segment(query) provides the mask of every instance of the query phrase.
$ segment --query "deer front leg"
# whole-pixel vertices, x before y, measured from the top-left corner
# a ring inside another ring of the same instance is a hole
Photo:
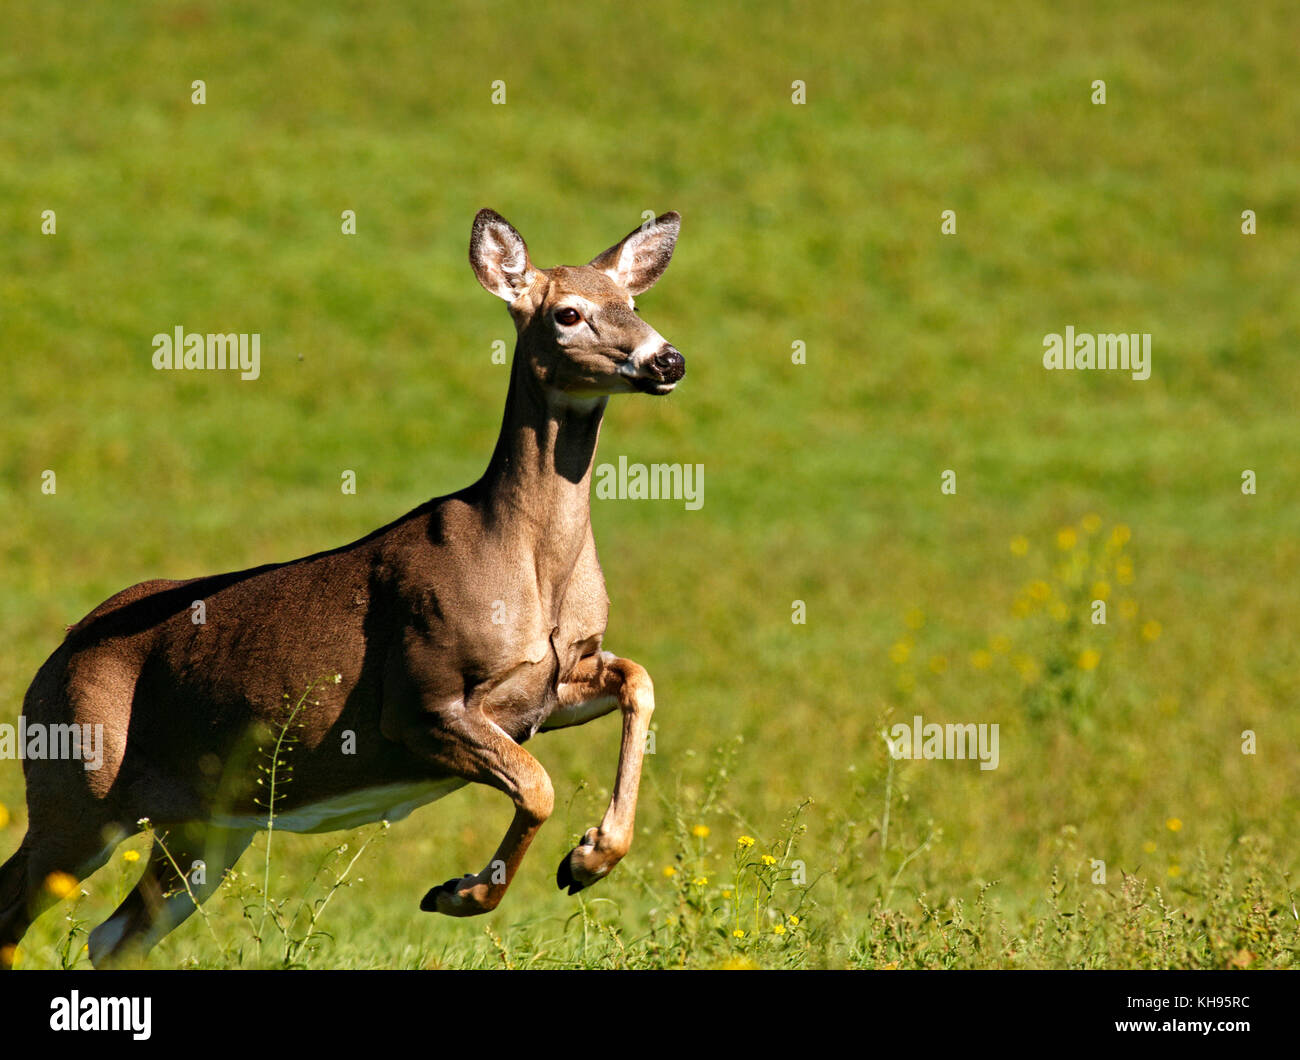
[[[550,778],[540,763],[481,712],[473,709],[457,720],[453,733],[426,734],[410,742],[432,761],[469,780],[494,787],[508,795],[516,807],[512,821],[490,863],[479,873],[449,880],[429,891],[419,905],[422,910],[460,917],[490,912],[500,903],[538,829],[552,813],[554,797]]]
[[[653,684],[646,670],[637,663],[603,652],[581,661],[569,680],[559,687],[559,706],[551,720],[551,727],[581,723],[610,710],[616,705],[622,713],[623,725],[616,777],[608,808],[599,825],[588,830],[579,844],[562,861],[557,872],[557,885],[573,894],[603,878],[628,851],[632,837],[647,733],[654,706]]]

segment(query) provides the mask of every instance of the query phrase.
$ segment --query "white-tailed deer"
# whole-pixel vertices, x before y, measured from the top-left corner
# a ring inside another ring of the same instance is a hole
[[[483,209],[474,220],[468,257],[482,286],[507,302],[518,333],[500,436],[486,471],[473,486],[429,502],[352,544],[293,561],[199,579],[143,582],[110,598],[75,625],[35,676],[23,703],[26,726],[103,725],[101,768],[66,759],[26,759],[28,830],[19,849],[0,870],[0,961],[9,961],[32,920],[53,898],[45,882],[56,872],[82,879],[106,862],[118,840],[147,818],[168,840],[155,846],[140,883],[89,939],[94,964],[155,943],[209,896],[267,818],[243,751],[250,731],[282,728],[287,704],[312,689],[297,718],[291,780],[275,806],[275,828],[314,833],[397,819],[471,781],[498,788],[513,800],[515,816],[487,868],[428,890],[420,909],[460,917],[495,909],[553,804],[552,781],[522,743],[539,731],[581,724],[617,709],[622,714],[622,736],[612,797],[602,819],[561,862],[556,881],[572,893],[603,878],[629,849],[653,695],[652,681],[641,665],[601,650],[609,607],[589,520],[591,466],[608,395],[629,392],[666,395],[685,374],[682,355],[636,314],[633,298],[653,285],[670,262],[681,219],[671,212],[648,222],[583,267],[535,268],[520,234],[498,214]],[[180,877],[197,858],[206,860],[202,884]],[[194,602],[202,600],[205,622],[195,623]]]

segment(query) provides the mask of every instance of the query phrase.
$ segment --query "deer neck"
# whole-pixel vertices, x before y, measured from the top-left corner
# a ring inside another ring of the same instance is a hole
[[[534,377],[518,347],[513,362],[502,427],[490,464],[481,481],[485,520],[490,533],[514,553],[531,559],[540,582],[551,584],[566,581],[589,534],[591,471],[607,397],[572,400],[544,388]]]

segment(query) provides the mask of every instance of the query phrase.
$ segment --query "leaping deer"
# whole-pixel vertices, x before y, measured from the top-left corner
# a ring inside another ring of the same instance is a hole
[[[342,677],[314,688],[301,713],[292,779],[276,809],[275,828],[318,833],[401,816],[472,781],[502,790],[516,806],[513,820],[487,868],[428,890],[419,908],[453,916],[483,914],[498,906],[554,800],[548,773],[521,744],[539,731],[578,725],[619,709],[623,733],[608,810],[558,866],[557,883],[573,893],[605,877],[629,849],[654,691],[645,668],[601,649],[609,605],[590,524],[590,475],[608,395],[627,392],[667,395],[686,372],[683,356],[637,315],[633,298],[654,284],[670,262],[681,220],[673,211],[646,223],[582,267],[535,268],[520,234],[501,216],[485,208],[474,220],[468,258],[482,287],[507,302],[518,333],[500,436],[484,476],[460,492],[436,499],[349,545],[289,562],[192,580],[145,582],[114,595],[74,626],[36,675],[23,701],[26,725],[103,724],[102,768],[90,770],[76,760],[26,760],[28,831],[17,852],[0,869],[0,958],[10,961],[32,920],[53,899],[44,883],[55,872],[82,879],[106,862],[118,840],[146,817],[169,836],[165,850],[156,842],[140,883],[89,939],[89,954],[96,966],[151,946],[208,898],[266,820],[265,807],[241,788],[230,805],[219,805],[220,779],[251,728],[281,724],[285,702],[321,674]],[[178,874],[206,856],[205,883],[192,886]],[[340,754],[340,734],[355,733],[354,753]],[[202,600],[207,621],[194,623],[192,605]]]

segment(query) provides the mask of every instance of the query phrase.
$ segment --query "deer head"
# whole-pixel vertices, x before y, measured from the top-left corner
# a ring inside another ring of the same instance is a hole
[[[507,302],[518,333],[516,353],[539,384],[551,392],[572,399],[590,399],[628,391],[666,395],[686,373],[683,355],[637,315],[634,298],[657,282],[671,259],[680,225],[680,215],[671,211],[639,227],[584,266],[538,269],[531,263],[524,239],[501,215],[485,208],[475,217],[469,249],[470,262],[483,288]]]

